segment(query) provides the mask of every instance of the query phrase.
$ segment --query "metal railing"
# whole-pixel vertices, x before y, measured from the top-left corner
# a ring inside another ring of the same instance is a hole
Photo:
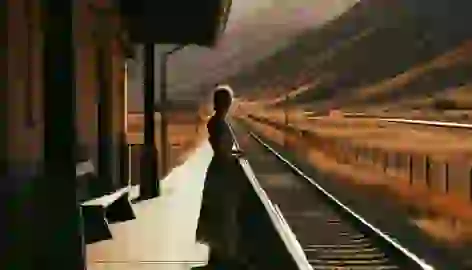
[[[305,270],[312,269],[301,247],[290,228],[278,209],[277,205],[273,204],[266,193],[260,185],[248,161],[243,156],[238,161],[238,169],[243,177],[248,180],[244,182],[247,186],[243,189],[242,202],[240,216],[241,239],[243,243],[245,252],[250,259],[251,263],[259,269],[282,269],[286,270],[295,269]],[[240,149],[233,132],[234,145],[233,149]]]

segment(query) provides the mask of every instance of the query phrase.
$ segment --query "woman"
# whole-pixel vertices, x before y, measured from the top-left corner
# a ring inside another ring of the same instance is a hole
[[[219,86],[214,93],[214,114],[207,124],[209,136],[209,141],[214,152],[213,157],[207,171],[197,232],[197,240],[208,244],[210,248],[210,256],[208,266],[214,266],[228,263],[234,265],[239,264],[235,258],[238,258],[237,245],[238,238],[237,213],[239,190],[237,174],[237,156],[242,153],[233,149],[233,140],[232,133],[226,119],[227,114],[230,108],[232,102],[233,96],[231,88],[227,86]]]

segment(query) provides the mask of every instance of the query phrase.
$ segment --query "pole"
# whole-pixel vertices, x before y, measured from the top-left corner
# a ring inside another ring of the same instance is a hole
[[[186,46],[177,46],[170,51],[162,53],[160,56],[160,100],[161,130],[161,146],[162,156],[161,154],[162,162],[162,177],[166,176],[169,170],[169,159],[168,120],[168,116],[167,112],[168,108],[167,87],[167,63],[169,55],[170,55],[184,48]]]
[[[155,54],[154,44],[150,43],[144,45],[144,125],[144,146],[141,158],[141,173],[140,196],[143,199],[150,199],[159,196],[159,184],[157,174],[157,152],[155,138],[155,94],[154,90],[155,78],[154,66]]]
[[[123,80],[124,88],[124,128],[126,135],[128,132],[128,90],[128,63],[125,62],[124,67],[124,82]]]
[[[43,55],[43,78],[44,148],[44,173],[42,177],[33,181],[34,202],[31,206],[32,220],[30,224],[34,241],[27,244],[22,252],[22,265],[30,263],[29,267],[13,266],[8,269],[37,269],[40,264],[43,269],[86,269],[81,212],[76,199],[76,171],[74,151],[76,140],[76,118],[75,48],[73,36],[73,1],[67,0],[56,1],[41,1],[42,23],[44,36]]]
[[[167,174],[169,168],[168,167],[168,126],[167,107],[168,103],[167,96],[167,62],[169,53],[162,53],[160,59],[160,102],[161,126],[161,145],[162,157],[161,155],[162,161],[162,178]]]
[[[285,118],[285,127],[288,128],[289,123],[288,112],[288,106],[289,96],[288,92],[285,96],[284,116]],[[284,146],[287,147],[288,145],[287,130],[284,133]]]
[[[124,126],[125,138],[127,142],[128,128],[128,64],[129,63],[125,62],[124,69],[124,82],[123,80],[124,86]],[[126,153],[127,155],[127,159],[126,157],[127,162],[126,167],[127,165],[127,171],[128,173],[126,175],[127,179],[127,185],[130,186],[131,184],[131,150],[129,145],[126,145],[127,149]]]
[[[120,99],[120,103],[119,108],[122,114],[122,124],[120,128],[119,137],[119,174],[119,183],[120,188],[125,187],[129,185],[129,149],[127,141],[127,85],[126,87],[127,80],[126,78],[127,74],[127,68],[126,57],[123,62],[122,70],[121,68],[120,73],[120,79],[121,85],[120,90],[122,91],[122,95]]]
[[[112,149],[111,140],[112,136],[111,115],[111,89],[109,72],[111,67],[111,56],[106,53],[105,42],[102,35],[99,35],[104,32],[98,31],[97,35],[98,41],[96,52],[97,61],[96,70],[99,88],[98,113],[98,173],[100,181],[99,190],[93,190],[94,194],[99,194],[101,195],[110,191],[113,189],[113,179],[111,166],[112,162]]]

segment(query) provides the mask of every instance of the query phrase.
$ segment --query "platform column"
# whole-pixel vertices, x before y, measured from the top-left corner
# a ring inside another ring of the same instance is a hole
[[[157,153],[155,137],[155,94],[154,90],[155,80],[155,51],[154,44],[145,44],[144,49],[144,90],[143,94],[144,98],[144,145],[141,160],[141,166],[140,197],[143,199],[153,198],[159,196],[159,186],[157,166],[158,166]]]
[[[35,181],[34,227],[36,231],[32,251],[32,269],[42,268],[47,269],[85,269],[85,257],[82,233],[82,223],[80,211],[76,198],[76,176],[74,150],[76,139],[76,93],[75,70],[75,48],[73,36],[73,1],[67,0],[50,0],[41,2],[44,37],[43,65],[44,121],[44,175]]]

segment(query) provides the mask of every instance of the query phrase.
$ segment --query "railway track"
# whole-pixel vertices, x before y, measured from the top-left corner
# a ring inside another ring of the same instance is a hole
[[[357,113],[353,114],[346,113],[343,117],[350,118],[361,118],[393,123],[404,124],[417,125],[442,128],[466,129],[472,129],[472,124],[468,123],[453,122],[445,121],[422,120],[414,119],[399,118],[385,117],[370,115],[366,115],[361,113]],[[306,119],[313,120],[317,120],[322,119],[327,117],[325,116],[311,116]]]
[[[411,253],[344,205],[326,191],[313,180],[301,172],[295,165],[291,164],[256,135],[249,132],[251,138],[247,138],[248,131],[239,125],[234,125],[234,131],[237,139],[245,142],[245,158],[249,161],[257,179],[273,204],[277,206],[300,244],[310,265],[315,269],[346,269],[359,270],[376,269],[380,270],[395,269],[434,269]]]

